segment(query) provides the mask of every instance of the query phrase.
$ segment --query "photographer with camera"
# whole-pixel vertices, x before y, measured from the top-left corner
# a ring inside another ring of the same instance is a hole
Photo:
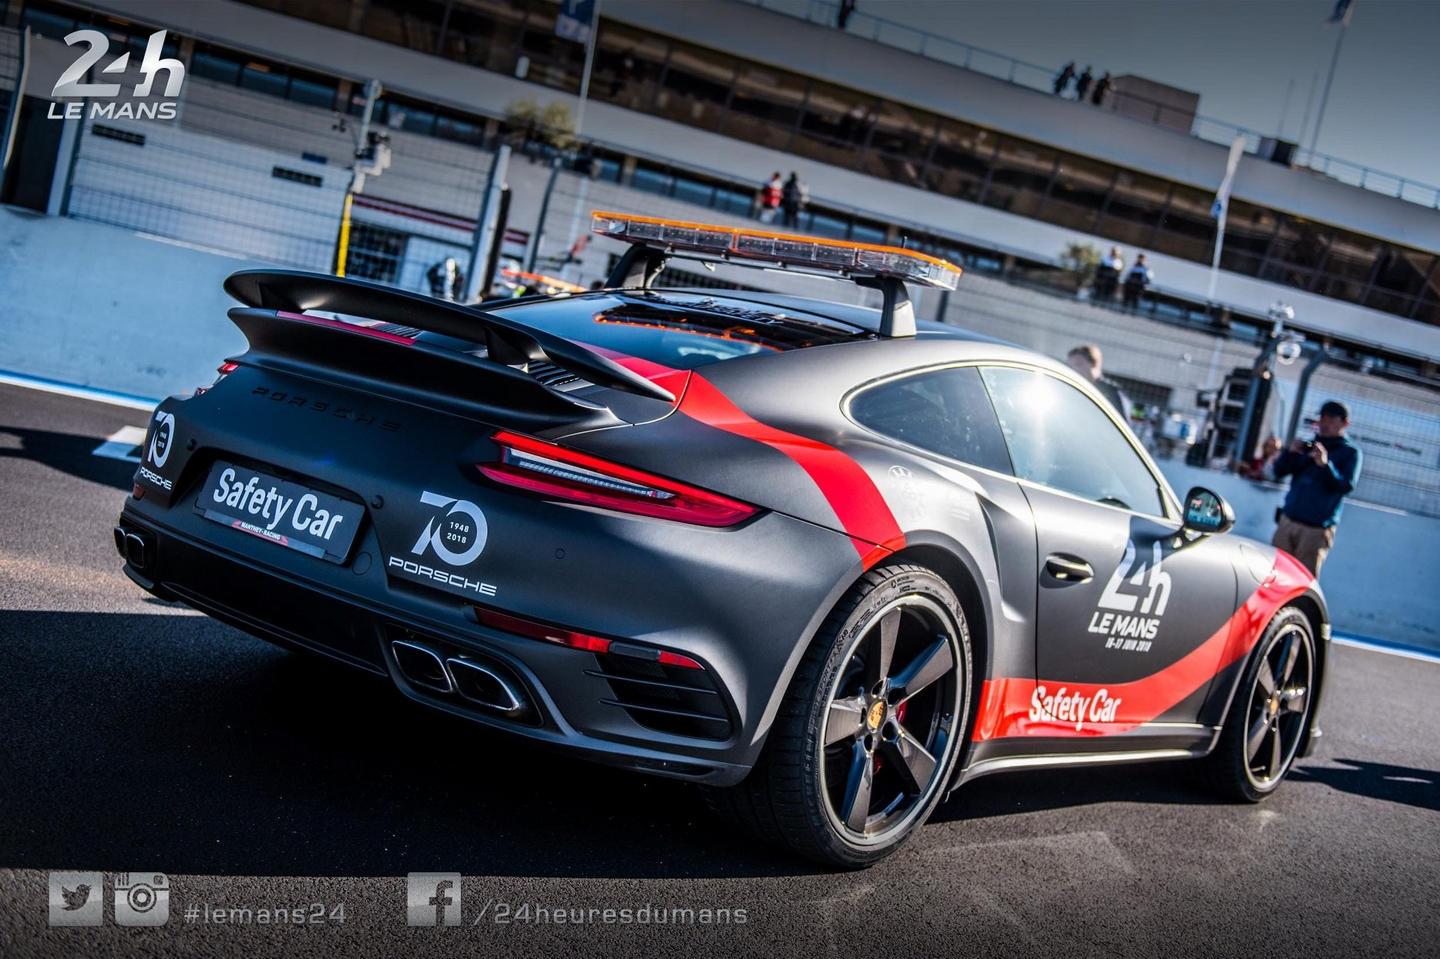
[[[1288,450],[1275,460],[1273,469],[1276,480],[1292,475],[1291,485],[1277,519],[1278,525],[1271,544],[1292,554],[1317,577],[1324,560],[1333,543],[1344,497],[1354,490],[1361,468],[1362,453],[1343,436],[1349,424],[1349,409],[1335,399],[1321,405],[1315,440],[1311,441],[1293,440]]]

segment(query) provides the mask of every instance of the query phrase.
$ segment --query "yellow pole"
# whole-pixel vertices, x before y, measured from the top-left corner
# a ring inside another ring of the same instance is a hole
[[[336,276],[343,277],[345,273],[351,224],[351,210],[353,194],[347,190],[343,208],[336,261]]]

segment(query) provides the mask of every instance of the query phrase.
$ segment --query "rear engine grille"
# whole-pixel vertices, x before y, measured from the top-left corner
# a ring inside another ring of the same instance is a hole
[[[643,727],[675,735],[723,741],[730,736],[733,727],[723,701],[708,671],[667,665],[622,655],[596,656],[600,670],[587,670],[588,674],[607,679],[614,697],[603,702],[624,709],[631,719]]]
[[[553,364],[532,360],[527,367],[529,374],[544,385],[551,388],[558,388],[584,382],[581,378],[572,373]]]
[[[373,327],[378,331],[394,335],[412,339],[418,338],[424,332],[418,328],[396,324],[386,323]]]

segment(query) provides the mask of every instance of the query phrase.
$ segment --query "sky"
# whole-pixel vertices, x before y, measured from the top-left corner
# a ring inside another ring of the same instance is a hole
[[[1312,101],[1308,130],[1312,129],[1336,43],[1338,26],[1324,26],[1335,0],[859,0],[856,10],[1057,70],[1069,60],[1117,75],[1133,74],[1201,94],[1199,114],[1295,141],[1301,134],[1307,100]],[[1354,0],[1316,151],[1440,188],[1440,0]],[[1307,131],[1301,147],[1311,145]]]

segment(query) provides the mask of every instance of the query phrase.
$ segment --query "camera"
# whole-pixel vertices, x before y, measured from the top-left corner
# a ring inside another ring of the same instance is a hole
[[[116,924],[124,926],[157,926],[165,924],[169,916],[169,880],[165,874],[153,873],[123,873],[116,878],[114,889],[114,917]]]

